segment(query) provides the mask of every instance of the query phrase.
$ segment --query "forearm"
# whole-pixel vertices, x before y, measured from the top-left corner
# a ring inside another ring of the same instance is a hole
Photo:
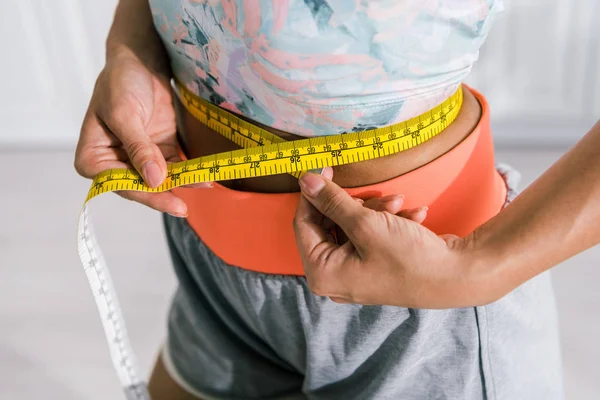
[[[133,56],[138,58],[146,66],[159,72],[169,74],[168,58],[160,38],[155,28],[148,0],[120,0],[116,10],[113,22],[106,43],[106,57],[108,61],[115,57],[124,56]]]
[[[513,288],[566,259],[588,248],[600,243],[600,122],[598,122],[583,139],[522,193],[505,209],[496,217],[475,231],[467,241],[475,268],[484,268],[491,286],[486,289],[494,291],[494,280],[509,288]]]

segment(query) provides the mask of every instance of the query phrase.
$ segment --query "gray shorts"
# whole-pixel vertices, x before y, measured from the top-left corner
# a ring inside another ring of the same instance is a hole
[[[384,306],[370,306],[338,304],[310,293],[304,277],[261,274],[225,264],[205,246],[184,219],[165,216],[165,225],[172,258],[179,281],[169,317],[168,337],[163,353],[167,371],[183,388],[204,399],[436,399],[551,400],[563,398],[561,368],[554,298],[548,272],[536,277],[500,300],[487,306],[445,310],[426,310]]]

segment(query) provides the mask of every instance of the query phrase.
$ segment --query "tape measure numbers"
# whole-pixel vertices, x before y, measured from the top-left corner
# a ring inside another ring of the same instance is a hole
[[[404,122],[387,127],[359,132],[286,141],[267,131],[249,123],[229,112],[213,105],[196,96],[177,82],[175,88],[186,109],[202,123],[244,148],[237,150],[170,164],[165,182],[157,188],[149,188],[136,171],[129,169],[111,169],[96,175],[86,201],[102,193],[119,190],[130,190],[150,192],[163,192],[179,186],[203,182],[220,181],[288,173],[298,176],[303,171],[364,161],[374,159],[408,150],[434,137],[454,121],[460,110],[463,98],[462,89],[458,89],[451,97],[430,111]]]
[[[293,141],[285,141],[279,137],[201,99],[176,82],[174,89],[188,111],[204,124],[242,147],[242,149],[170,164],[165,182],[157,188],[149,188],[136,171],[129,169],[112,169],[99,174],[94,179],[79,217],[77,238],[79,254],[100,315],[112,360],[127,399],[150,400],[146,384],[142,378],[125,328],[125,324],[105,261],[94,236],[88,213],[87,203],[93,198],[104,193],[120,190],[155,192],[166,191],[178,186],[211,181],[219,181],[287,173],[298,177],[304,171],[374,159],[403,151],[414,147],[435,136],[455,120],[461,108],[463,97],[461,88],[440,105],[422,115],[405,122],[388,127],[360,132],[330,136],[317,137]]]

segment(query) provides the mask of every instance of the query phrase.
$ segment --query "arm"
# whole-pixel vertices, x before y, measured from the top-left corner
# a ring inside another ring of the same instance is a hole
[[[439,237],[419,224],[391,214],[368,209],[352,199],[343,189],[331,182],[331,171],[326,169],[323,176],[305,174],[300,181],[302,193],[294,222],[297,243],[311,290],[318,295],[328,296],[335,301],[426,308],[462,307],[485,304],[495,301],[529,279],[570,257],[600,242],[600,121],[581,141],[499,214],[464,239],[450,236]],[[327,235],[327,227],[323,222],[331,220],[346,233],[349,242],[339,245]]]
[[[499,277],[502,284],[499,288],[490,280],[485,280],[498,295],[503,294],[544,271],[600,242],[600,122],[598,122],[580,142],[568,152],[522,193],[501,213],[478,229],[465,241],[467,252],[472,259],[474,268],[483,269],[492,267],[490,274]]]
[[[170,74],[166,52],[155,28],[148,0],[120,0],[117,7],[114,18],[106,43],[106,60],[124,56],[133,56],[137,58],[148,68],[166,75]]]
[[[82,126],[75,157],[75,168],[79,174],[87,178],[92,178],[97,174],[110,168],[126,168],[133,165],[151,187],[159,186],[167,175],[167,163],[181,161],[178,151],[175,116],[169,80],[171,75],[167,54],[154,27],[148,0],[120,0],[106,44],[106,63],[99,75]],[[187,215],[187,205],[171,192],[151,193],[125,191],[117,193],[123,197],[143,204],[160,211],[183,217]],[[196,187],[210,187],[210,184],[197,184]]]

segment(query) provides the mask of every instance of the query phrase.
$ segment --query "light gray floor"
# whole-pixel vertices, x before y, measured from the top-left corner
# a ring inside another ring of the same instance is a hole
[[[47,152],[29,153],[0,151],[0,169],[3,179],[0,188],[0,210],[4,211],[0,223],[0,399],[18,399],[103,400],[120,398],[120,390],[110,362],[96,310],[77,256],[76,239],[76,219],[90,183],[74,175],[70,152]],[[112,195],[105,195],[94,201],[91,208],[99,240],[111,269],[135,348],[144,371],[149,371],[164,334],[167,305],[175,284],[168,258],[158,214]],[[600,248],[595,248],[572,259],[555,269],[554,278],[561,320],[567,399],[600,399],[600,372],[596,361],[600,359],[600,290]],[[515,152],[500,151],[497,159],[510,162],[522,171],[525,185],[529,183],[559,156],[558,152],[529,151]]]

